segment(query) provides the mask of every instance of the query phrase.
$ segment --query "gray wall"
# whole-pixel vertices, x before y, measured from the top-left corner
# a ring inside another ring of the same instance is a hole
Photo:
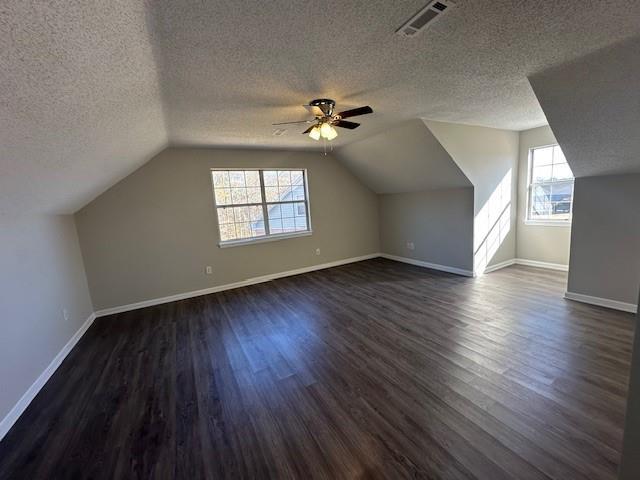
[[[456,189],[434,190],[426,192],[380,195],[380,232],[382,252],[390,254],[471,271],[473,270],[473,187]],[[407,242],[413,242],[415,249],[411,250],[407,248]]]
[[[14,217],[0,221],[0,421],[4,418],[32,384],[40,375],[93,311],[88,289],[73,216],[31,215],[27,217]],[[64,320],[63,311],[66,307],[69,313],[69,321]]]
[[[557,143],[549,125],[520,132],[519,161],[518,176],[517,239],[516,254],[518,258],[563,265],[569,265],[569,257],[571,230],[570,226],[546,226],[526,224],[528,165],[528,154],[530,148],[553,144]]]
[[[635,304],[640,286],[640,174],[576,178],[568,287],[569,292]]]
[[[516,258],[516,217],[518,154],[519,137],[518,132],[481,127],[424,120],[427,126],[474,186],[474,270],[481,273],[485,267]]]
[[[379,252],[378,200],[376,195],[365,187],[333,157],[314,152],[170,148],[161,153],[144,166],[100,196],[75,215],[91,293],[96,310],[222,285],[250,278]],[[282,167],[307,168],[309,177],[310,209],[313,235],[264,243],[224,248],[218,248],[217,221],[213,204],[210,171],[211,167]],[[213,266],[213,275],[204,275],[207,264]],[[316,257],[315,248],[321,248],[321,255]]]

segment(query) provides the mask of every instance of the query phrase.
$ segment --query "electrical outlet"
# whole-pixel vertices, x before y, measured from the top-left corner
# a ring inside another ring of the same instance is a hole
[[[65,321],[69,321],[70,317],[68,310],[65,307],[62,311],[63,317]]]
[[[316,248],[315,253],[318,257],[321,253],[321,252],[320,248]]]
[[[407,249],[412,251],[415,250],[415,246],[413,242],[407,242],[406,245]]]
[[[212,273],[212,266],[206,266],[205,271],[206,275],[211,275]]]

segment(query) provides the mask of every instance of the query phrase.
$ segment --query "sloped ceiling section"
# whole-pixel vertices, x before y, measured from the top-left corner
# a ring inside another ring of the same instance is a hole
[[[51,213],[72,213],[162,149],[167,143],[158,79],[144,4],[136,0],[67,0],[43,2],[36,0],[4,0],[0,9],[0,217],[33,211]]]
[[[576,60],[531,76],[529,80],[552,129],[576,177],[580,177],[640,172],[640,96],[638,88],[640,84],[640,36],[601,50]]]
[[[431,132],[421,120],[409,120],[391,129],[360,141],[352,143],[339,149],[335,155],[366,185],[377,194],[415,192],[447,188],[471,187],[471,183]]]

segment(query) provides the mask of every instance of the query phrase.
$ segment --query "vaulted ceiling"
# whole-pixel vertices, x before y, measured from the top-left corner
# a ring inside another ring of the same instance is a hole
[[[342,108],[370,104],[376,113],[362,118],[362,128],[338,136],[336,147],[360,140],[409,118],[423,118],[519,130],[547,123],[526,77],[638,33],[640,2],[633,0],[538,2],[519,0],[456,0],[456,6],[415,39],[396,36],[393,31],[425,4],[426,0],[380,1],[210,0],[109,0],[4,0],[0,12],[0,214],[31,209],[71,213],[168,145],[232,145],[315,149],[319,145],[297,132],[304,128],[290,127],[282,137],[273,137],[271,122],[306,119],[302,104],[318,96],[335,98]]]

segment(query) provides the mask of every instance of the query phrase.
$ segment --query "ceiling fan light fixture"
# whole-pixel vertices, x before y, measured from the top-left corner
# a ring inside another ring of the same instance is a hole
[[[329,134],[324,137],[329,141],[330,141],[337,137],[338,135],[337,131],[336,130],[333,126],[330,126]]]
[[[328,137],[331,133],[332,127],[328,122],[323,122],[320,128],[320,133],[323,138],[328,139]]]
[[[321,130],[318,126],[314,126],[309,133],[309,137],[316,141],[320,139],[321,135]]]

